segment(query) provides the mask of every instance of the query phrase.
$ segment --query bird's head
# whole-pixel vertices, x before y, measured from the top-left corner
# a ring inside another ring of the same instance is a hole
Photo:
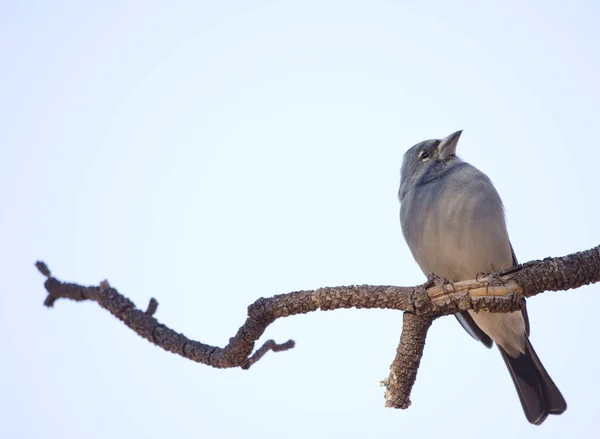
[[[456,147],[461,134],[463,130],[459,130],[442,139],[436,139],[426,140],[419,143],[410,148],[405,154],[401,170],[401,181],[399,195],[401,201],[405,193],[414,187],[431,181],[441,176],[448,165],[456,159]]]

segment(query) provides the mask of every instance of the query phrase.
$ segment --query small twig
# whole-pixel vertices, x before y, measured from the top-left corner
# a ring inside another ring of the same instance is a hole
[[[48,278],[51,277],[51,273],[46,264],[42,261],[37,261],[35,265],[36,265],[41,274]]]
[[[149,302],[148,306],[145,312],[146,315],[153,316],[155,313],[157,309],[158,305],[158,303],[156,299],[152,297]]]
[[[278,352],[287,350],[292,349],[295,345],[294,340],[288,340],[287,342],[280,344],[275,343],[275,341],[270,339],[265,342],[261,348],[257,349],[253,355],[249,358],[246,364],[242,366],[242,369],[248,369],[255,363],[259,360],[269,351]]]

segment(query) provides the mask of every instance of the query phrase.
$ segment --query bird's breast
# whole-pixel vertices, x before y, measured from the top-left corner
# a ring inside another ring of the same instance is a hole
[[[487,177],[483,178],[459,179],[448,179],[417,187],[406,194],[401,205],[401,223],[404,236],[415,259],[425,274],[434,273],[441,277],[456,281],[472,279],[480,272],[497,272],[512,266],[512,255],[505,222],[502,203],[498,194]]]

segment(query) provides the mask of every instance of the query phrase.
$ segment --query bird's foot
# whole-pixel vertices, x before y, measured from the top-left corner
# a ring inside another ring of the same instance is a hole
[[[430,273],[427,277],[427,281],[424,286],[425,286],[426,289],[436,285],[440,283],[441,282],[441,278],[434,273]]]
[[[499,284],[503,286],[506,284],[506,280],[502,278],[502,277],[495,273],[489,273],[481,272],[476,274],[476,281],[479,282],[479,277],[483,277],[485,278],[486,288],[486,295],[488,295],[489,287],[492,286]]]
[[[486,280],[489,285],[492,281],[495,281],[501,284],[501,285],[505,285],[507,281],[506,279],[503,279],[503,277],[496,273],[479,272],[476,276],[476,281],[479,282],[481,277],[487,278]]]
[[[440,277],[434,273],[432,273],[428,275],[428,279],[425,285],[426,288],[429,288],[435,285],[437,285],[441,286],[442,290],[445,291],[445,285],[450,285],[454,293],[455,292],[454,283],[454,282],[448,278],[444,278]]]

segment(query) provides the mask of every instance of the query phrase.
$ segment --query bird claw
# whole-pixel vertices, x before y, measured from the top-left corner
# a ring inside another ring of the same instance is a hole
[[[453,292],[456,292],[453,281],[447,278],[444,278],[440,277],[434,273],[432,273],[428,275],[428,279],[425,285],[426,288],[429,288],[435,285],[437,285],[441,286],[442,290],[445,291],[444,285],[451,285]]]
[[[476,276],[476,281],[479,282],[479,278],[482,277],[488,277],[487,282],[491,283],[492,279],[498,282],[502,285],[506,284],[507,280],[503,279],[499,274],[495,273],[478,272]]]
[[[425,284],[425,288],[429,288],[441,282],[441,278],[434,273],[430,273],[427,277],[427,281]]]
[[[502,277],[495,273],[489,273],[481,272],[476,274],[476,281],[479,282],[479,277],[485,277],[486,289],[486,295],[489,295],[489,287],[493,285],[493,281],[500,283],[503,287],[506,283],[506,279],[505,281]]]

